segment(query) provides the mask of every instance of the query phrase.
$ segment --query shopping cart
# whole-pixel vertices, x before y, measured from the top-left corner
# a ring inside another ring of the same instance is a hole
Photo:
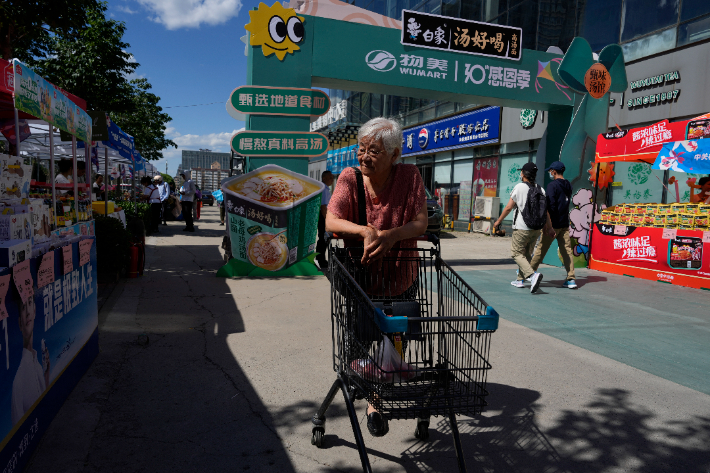
[[[370,465],[353,402],[365,398],[386,419],[416,419],[415,437],[423,441],[428,440],[430,416],[446,416],[450,421],[460,472],[466,471],[455,415],[473,416],[480,413],[486,404],[486,387],[487,373],[491,366],[488,360],[491,334],[498,328],[498,315],[440,256],[438,238],[432,235],[420,238],[433,244],[428,248],[392,250],[384,260],[367,268],[361,267],[362,247],[340,247],[334,238],[329,245],[331,289],[333,368],[337,376],[324,401],[312,420],[312,444],[323,448],[327,410],[338,391],[342,389],[364,472],[371,472]],[[402,364],[386,363],[383,347],[391,341],[401,358]]]

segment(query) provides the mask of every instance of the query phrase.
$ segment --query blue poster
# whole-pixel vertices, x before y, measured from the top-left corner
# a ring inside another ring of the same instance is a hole
[[[95,238],[89,237],[84,241],[92,241],[89,260],[80,266],[79,243],[71,244],[72,269],[64,273],[62,248],[30,260],[29,271],[34,283],[34,294],[23,303],[14,283],[13,272],[18,266],[0,272],[0,283],[7,281],[4,303],[9,316],[0,322],[0,454],[0,468],[4,471],[21,471],[56,412],[95,355],[86,358],[84,348],[98,343],[97,274]],[[38,272],[40,268],[44,275],[54,273],[54,281],[38,288]],[[97,346],[89,352],[98,353]],[[84,368],[77,371],[78,364]]]
[[[710,174],[710,139],[702,139],[691,141],[681,141],[665,143],[658,155],[652,167],[654,169],[669,170],[694,174]]]
[[[452,117],[405,129],[403,133],[403,145],[402,156],[406,157],[489,144],[498,143],[500,139],[500,107],[493,106],[479,109]]]

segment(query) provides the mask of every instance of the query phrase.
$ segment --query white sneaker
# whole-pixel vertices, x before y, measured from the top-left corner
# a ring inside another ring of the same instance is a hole
[[[530,293],[535,293],[538,289],[543,277],[542,273],[536,272],[531,276],[531,281],[532,283]]]
[[[524,288],[524,284],[523,281],[517,280],[515,280],[511,282],[511,285],[518,288]]]
[[[576,284],[575,280],[567,280],[562,286],[563,288],[576,289],[578,286]]]
[[[524,282],[529,282],[527,283],[531,282],[531,277],[529,277],[524,279]],[[516,277],[519,277],[520,275],[519,269],[517,272],[516,270]]]

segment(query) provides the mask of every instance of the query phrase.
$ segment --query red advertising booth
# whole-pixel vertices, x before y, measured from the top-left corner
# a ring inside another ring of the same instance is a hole
[[[601,271],[695,288],[710,290],[710,228],[705,217],[696,216],[697,226],[688,222],[692,215],[699,215],[710,210],[701,204],[690,205],[675,201],[681,199],[669,192],[668,203],[648,204],[623,204],[610,207],[602,212],[602,219],[594,225],[591,238],[589,268]],[[706,135],[699,138],[710,138],[710,114],[690,120],[671,123],[666,120],[648,127],[609,133],[598,137],[595,162],[598,170],[606,163],[622,161],[637,161],[653,164],[664,144],[687,140],[689,127],[700,121],[708,121]],[[691,199],[696,186],[691,184]],[[597,192],[598,179],[595,185],[595,196]]]

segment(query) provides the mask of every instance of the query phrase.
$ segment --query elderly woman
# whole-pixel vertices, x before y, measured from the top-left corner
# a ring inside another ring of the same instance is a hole
[[[391,298],[416,293],[416,270],[413,264],[402,261],[382,268],[382,260],[393,248],[404,249],[417,247],[416,237],[425,233],[427,226],[426,196],[422,179],[416,166],[397,163],[401,156],[402,132],[400,125],[394,121],[383,118],[374,118],[360,128],[358,136],[359,147],[357,157],[360,168],[347,168],[341,174],[328,206],[325,229],[345,239],[362,239],[364,243],[361,263],[369,268],[369,287],[363,288],[367,293]],[[388,430],[387,421],[369,404],[368,409],[368,429],[372,435],[377,437],[385,435]],[[363,203],[358,201],[358,172],[362,177],[365,199],[366,221],[359,221],[359,209]]]

